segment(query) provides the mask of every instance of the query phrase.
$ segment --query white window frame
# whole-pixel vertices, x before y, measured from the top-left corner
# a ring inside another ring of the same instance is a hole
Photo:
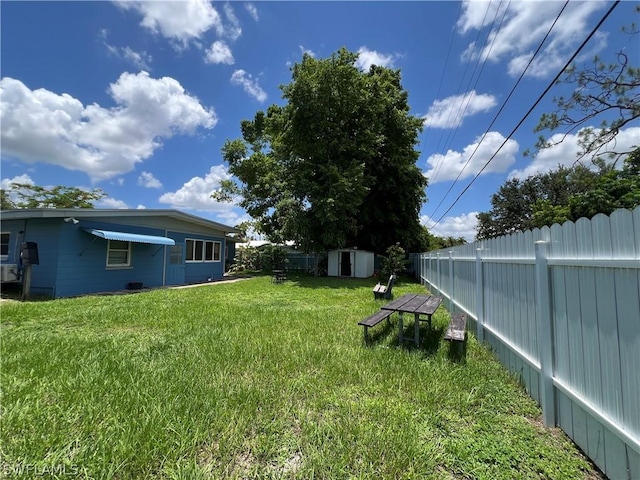
[[[106,263],[106,267],[110,268],[114,268],[131,267],[131,242],[122,241],[118,240],[108,240],[107,248]],[[126,263],[110,263],[110,253],[113,252],[120,252],[127,251],[127,259]],[[112,242],[126,243],[127,245],[126,251],[124,248],[116,248],[112,247]]]
[[[222,242],[209,240],[186,238],[185,241],[185,259],[186,263],[217,263],[221,262],[221,256]],[[191,243],[191,249],[189,247]]]

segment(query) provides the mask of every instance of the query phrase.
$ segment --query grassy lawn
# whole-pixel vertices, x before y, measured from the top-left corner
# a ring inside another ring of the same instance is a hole
[[[452,360],[442,336],[449,319],[444,306],[434,315],[432,330],[423,325],[421,348],[397,348],[396,317],[372,329],[372,346],[365,346],[358,320],[378,310],[383,301],[372,299],[373,280],[344,280],[290,275],[287,283],[272,284],[269,277],[183,289],[164,289],[123,296],[97,296],[41,302],[3,302],[1,309],[1,472],[8,474],[21,467],[77,474],[77,478],[159,478],[182,479],[228,478],[417,479],[581,479],[599,476],[561,431],[541,428],[539,409],[487,350],[470,337],[465,363]],[[424,293],[424,287],[405,279],[394,286],[395,297],[410,292]],[[406,322],[407,336],[412,337],[413,320]]]

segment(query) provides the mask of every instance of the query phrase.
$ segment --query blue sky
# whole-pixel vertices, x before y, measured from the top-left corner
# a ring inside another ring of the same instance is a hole
[[[249,219],[241,208],[211,201],[210,194],[228,174],[220,152],[225,140],[240,138],[240,122],[282,101],[279,85],[291,82],[291,65],[301,60],[303,52],[325,59],[343,46],[360,54],[358,66],[365,70],[373,63],[399,69],[413,115],[423,118],[426,126],[420,137],[418,167],[431,179],[421,219],[437,235],[475,238],[475,213],[489,209],[491,196],[507,178],[520,177],[573,163],[577,149],[574,135],[558,146],[531,159],[522,154],[536,143],[533,129],[542,113],[553,110],[552,98],[564,92],[561,86],[552,90],[454,205],[456,198],[498,149],[560,69],[613,3],[602,1],[570,2],[501,114],[495,116],[565,2],[545,1],[283,2],[197,2],[1,2],[1,144],[3,189],[12,181],[47,186],[61,185],[103,189],[109,196],[96,205],[102,208],[174,208],[230,225]],[[610,61],[623,50],[637,66],[640,42],[619,30],[639,16],[633,13],[636,2],[621,2],[578,57],[578,64],[587,64],[595,53]],[[640,122],[619,134],[617,147],[640,143]]]

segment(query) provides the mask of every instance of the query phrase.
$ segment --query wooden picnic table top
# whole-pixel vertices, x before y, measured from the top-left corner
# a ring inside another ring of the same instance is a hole
[[[406,294],[381,307],[381,309],[407,313],[415,313],[419,314],[432,315],[441,303],[442,297],[414,294]]]
[[[403,306],[409,301],[418,296],[417,294],[406,294],[382,306],[381,305],[381,309],[397,311],[400,311]]]

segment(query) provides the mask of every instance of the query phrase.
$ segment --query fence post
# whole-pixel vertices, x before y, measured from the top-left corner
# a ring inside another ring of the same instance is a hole
[[[442,295],[441,282],[441,277],[440,258],[440,252],[439,252],[435,255],[437,255],[437,288],[440,295]]]
[[[545,241],[535,241],[536,307],[536,314],[538,320],[539,346],[539,352],[541,368],[541,403],[544,426],[549,427],[555,426],[555,392],[553,382],[553,330],[549,272],[547,260],[549,243]]]
[[[484,339],[484,299],[483,276],[482,260],[481,255],[482,249],[477,247],[476,252],[476,300],[477,322],[477,339],[479,343],[483,343]]]
[[[450,313],[454,313],[454,261],[453,257],[454,255],[454,251],[450,249],[449,254],[449,281],[450,279],[449,286],[450,293],[449,302],[449,309]]]

